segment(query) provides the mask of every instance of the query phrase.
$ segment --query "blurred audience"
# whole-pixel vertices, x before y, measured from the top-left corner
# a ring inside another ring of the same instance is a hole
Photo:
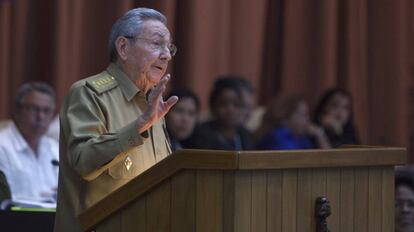
[[[213,119],[201,125],[196,131],[192,139],[194,143],[194,148],[227,150],[246,150],[254,148],[251,135],[242,125],[242,118],[245,117],[244,105],[241,88],[237,82],[230,76],[225,76],[216,80],[212,91],[210,94],[210,109]]]
[[[251,132],[257,129],[260,123],[260,117],[263,114],[259,114],[263,111],[258,110],[257,104],[256,93],[250,81],[241,76],[235,75],[227,75],[226,79],[233,82],[237,85],[240,90],[243,103],[242,106],[242,112],[240,116],[241,124],[247,129]]]
[[[49,85],[39,82],[31,82],[21,86],[17,92],[15,106],[13,113],[12,122],[0,131],[0,170],[5,176],[10,187],[12,200],[15,201],[23,200],[43,202],[55,202],[56,198],[57,182],[58,170],[55,164],[58,160],[58,143],[52,139],[44,136],[55,111],[55,95],[54,91]]]
[[[198,121],[198,116],[200,109],[200,104],[199,99],[191,90],[187,89],[176,89],[172,90],[167,98],[171,96],[177,96],[179,100],[167,114],[166,117],[168,134],[169,134],[171,145],[172,150],[175,151],[178,149],[192,147],[190,137],[193,133],[195,127]]]
[[[11,199],[10,187],[9,186],[6,178],[3,172],[1,170],[0,172],[0,202],[4,201],[5,200]]]
[[[303,97],[295,95],[285,97],[277,98],[271,102],[264,117],[262,124],[257,133],[256,138],[260,138],[256,148],[260,149],[266,149],[271,150],[278,149],[282,150],[287,149],[300,149],[323,148],[330,148],[329,142],[323,130],[319,127],[311,123],[309,112],[309,106]]]
[[[395,232],[414,232],[414,172],[406,170],[404,171],[397,171],[395,178]]]
[[[46,135],[47,136],[54,139],[58,142],[59,142],[60,129],[60,125],[59,114],[57,114],[53,119],[50,124],[47,130]]]
[[[238,87],[240,91],[243,104],[242,105],[242,110],[239,119],[244,128],[248,130],[249,132],[253,132],[258,129],[261,123],[262,118],[264,114],[265,108],[257,105],[256,91],[250,81],[239,75],[233,74],[228,74],[230,75],[223,76],[227,81],[232,82]],[[209,121],[212,117],[211,112],[207,112],[206,114],[201,114],[201,121]]]
[[[331,89],[326,92],[321,98],[316,108],[314,116],[314,122],[318,125],[324,129],[327,136],[332,147],[338,147],[344,144],[359,144],[356,131],[353,122],[353,107],[352,98],[350,94],[344,90],[338,89]]]
[[[1,120],[0,123],[0,130],[8,126],[12,121],[13,120],[9,120],[8,119],[4,120]]]

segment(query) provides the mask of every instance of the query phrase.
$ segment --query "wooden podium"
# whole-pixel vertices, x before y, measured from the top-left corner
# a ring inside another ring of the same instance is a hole
[[[234,232],[257,232],[266,231],[270,232],[315,231],[315,199],[320,196],[325,196],[330,200],[331,214],[327,220],[330,231],[394,232],[394,165],[406,163],[406,150],[402,148],[358,147],[350,147],[341,149],[329,150],[265,151],[244,151],[184,150],[176,152],[138,176],[78,216],[84,231],[92,230],[114,232],[195,232]]]

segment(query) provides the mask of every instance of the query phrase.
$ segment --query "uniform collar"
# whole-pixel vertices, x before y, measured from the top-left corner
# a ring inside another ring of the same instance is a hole
[[[121,88],[122,92],[128,101],[130,101],[139,93],[143,93],[128,77],[116,64],[112,63],[111,62],[107,69],[107,72],[113,76],[116,80]]]

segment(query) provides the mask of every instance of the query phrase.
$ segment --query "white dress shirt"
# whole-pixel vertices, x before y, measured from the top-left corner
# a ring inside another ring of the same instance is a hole
[[[6,176],[11,192],[13,201],[55,202],[57,185],[58,171],[58,167],[52,164],[53,160],[58,161],[59,145],[55,140],[43,135],[39,141],[37,157],[31,148],[21,134],[14,123],[10,123],[6,128],[0,130],[0,169]]]

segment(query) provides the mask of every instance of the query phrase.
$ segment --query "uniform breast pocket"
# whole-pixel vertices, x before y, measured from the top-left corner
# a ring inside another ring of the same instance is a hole
[[[137,151],[134,151],[138,149],[136,148],[135,148],[128,152],[128,153],[126,157],[118,163],[108,169],[108,173],[112,178],[117,179],[130,179],[134,177],[138,174],[138,169],[137,171],[138,165],[139,167],[138,161],[135,156],[136,156]]]

